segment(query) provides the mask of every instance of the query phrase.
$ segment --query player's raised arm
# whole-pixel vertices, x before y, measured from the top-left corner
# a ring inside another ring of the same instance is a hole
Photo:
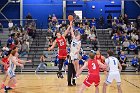
[[[65,30],[64,34],[61,36],[65,37],[66,37],[66,36],[70,30],[72,26],[70,25],[72,25],[72,21],[71,21],[69,26],[68,26],[67,30]]]
[[[53,49],[54,49],[54,48],[56,44],[56,40],[55,40],[52,45],[52,46],[47,49],[49,51]]]
[[[75,38],[74,31],[73,27],[71,25],[71,31],[70,29],[71,33],[72,38]]]
[[[83,69],[84,69],[88,66],[88,62],[85,62],[83,68],[82,66],[76,75],[77,77],[82,73]]]

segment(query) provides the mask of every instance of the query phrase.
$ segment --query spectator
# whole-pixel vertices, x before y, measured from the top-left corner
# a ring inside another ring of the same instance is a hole
[[[130,51],[132,51],[136,54],[138,54],[137,45],[131,41],[129,46],[128,47],[128,53],[129,55]]]
[[[123,22],[123,16],[121,14],[118,19],[120,24],[124,23]]]
[[[32,21],[32,17],[30,13],[28,13],[28,15],[26,17],[27,22],[26,22],[28,26]]]
[[[12,42],[12,44],[10,46],[10,50],[11,50],[16,46],[14,42]]]
[[[84,50],[84,53],[82,57],[82,60],[87,61],[89,57],[88,56]]]
[[[140,53],[139,51],[138,58],[139,65],[138,68],[138,72],[140,72]]]
[[[55,26],[57,22],[57,16],[56,18],[55,14],[53,14],[52,21],[53,26]]]
[[[84,64],[84,60],[82,60],[82,56],[80,54],[79,61],[79,67],[81,68]]]
[[[123,51],[126,51],[124,50],[128,51],[128,47],[130,43],[129,42],[126,38],[125,41],[123,43]]]
[[[7,41],[7,47],[8,47],[12,44],[13,40],[13,39],[10,35]]]
[[[21,55],[20,53],[21,57],[25,55],[27,55],[28,51],[27,48],[28,50],[28,44],[27,46],[26,41],[23,41],[23,44],[21,46]]]
[[[51,30],[52,29],[48,29],[46,34],[47,34],[48,39],[49,38],[53,38],[53,34]]]
[[[27,20],[31,20],[32,18],[31,14],[29,12],[28,15],[26,17]]]
[[[43,54],[40,58],[40,63],[35,71],[36,74],[39,70],[39,69],[43,67],[44,69],[44,73],[47,73],[47,67],[45,62],[46,62],[45,54],[44,56]]]
[[[90,25],[91,29],[92,27],[96,28],[96,24],[95,19],[92,19],[92,21]]]
[[[133,59],[132,57],[131,64],[134,68],[135,66],[137,70],[138,63],[138,59],[136,55],[135,55]]]
[[[125,24],[128,25],[129,23],[128,17],[127,14],[125,14],[123,19]]]
[[[3,53],[2,56],[5,55],[7,55],[9,50],[9,49],[5,44],[2,49]]]
[[[1,40],[0,39],[0,49],[2,46]]]
[[[128,66],[130,65],[126,64],[127,58],[123,51],[122,51],[119,57],[119,60],[122,66],[122,70],[125,70],[127,66]]]
[[[112,15],[109,13],[107,17],[108,28],[111,28],[112,26]]]
[[[30,47],[30,43],[29,40],[30,39],[26,40],[26,43],[28,47],[27,50],[29,54]]]
[[[90,40],[90,42],[91,44],[94,39],[95,41],[96,35],[93,33],[95,32],[90,32],[89,36],[88,37]]]
[[[9,30],[9,34],[10,33],[14,25],[13,24],[12,20],[9,20],[8,26]]]
[[[2,58],[2,50],[0,48],[0,58]]]
[[[48,18],[48,22],[50,22],[52,20],[52,16],[49,14]]]
[[[98,50],[98,46],[97,45],[98,43],[96,38],[91,42],[93,46],[92,49],[96,51]]]
[[[0,33],[3,33],[3,26],[0,22]]]
[[[49,47],[51,47],[53,43],[53,41],[51,37],[49,40],[48,46],[49,44]]]

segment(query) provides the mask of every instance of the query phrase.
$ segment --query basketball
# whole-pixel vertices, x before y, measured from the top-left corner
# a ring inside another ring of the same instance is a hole
[[[73,21],[73,16],[71,15],[69,15],[68,18],[69,21]]]

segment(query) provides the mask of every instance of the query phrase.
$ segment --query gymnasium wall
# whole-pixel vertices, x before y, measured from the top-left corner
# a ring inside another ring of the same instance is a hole
[[[2,10],[2,13],[9,19],[19,19],[20,17],[20,7],[19,3],[16,4],[10,3]],[[8,0],[0,0],[0,10],[4,5],[5,4],[6,4]],[[4,20],[6,21],[3,20],[3,21],[0,20],[0,22],[5,26],[3,27],[7,27],[8,23],[7,25],[8,21]],[[0,12],[0,19],[6,19],[2,16],[2,15]],[[14,22],[14,23],[19,24],[19,22],[15,21]]]
[[[57,18],[62,19],[63,17],[62,18],[63,12],[63,4],[62,0],[23,0],[23,11],[24,19],[28,13],[29,12],[30,12],[33,18],[38,20],[37,22],[39,27],[41,27],[43,24],[43,29],[45,26],[45,28],[47,27],[47,23],[48,15],[50,14],[52,14],[50,15],[55,14]]]
[[[125,1],[125,12],[128,16],[130,19],[134,19],[137,18],[140,14],[140,8],[135,2],[131,1]]]
[[[82,10],[83,12],[83,17],[90,18],[99,18],[100,15],[103,15],[105,19],[107,17],[108,13],[111,13],[113,17],[118,17],[121,12],[121,4],[120,0],[115,0],[115,4],[111,4],[111,2],[106,0],[102,1],[93,1],[85,2],[78,0],[77,1],[74,5],[72,1],[67,1],[67,11],[66,15],[73,14],[74,10]],[[43,28],[46,28],[47,26],[47,19],[49,14],[56,14],[57,18],[62,19],[63,13],[63,4],[62,0],[23,0],[23,17],[25,18],[29,11],[33,17],[33,18],[38,20],[37,22],[38,28],[39,26],[40,28],[43,23]],[[2,12],[5,14],[8,19],[19,19],[20,17],[20,8],[19,3],[14,4],[12,3],[11,3],[7,5]],[[140,8],[132,1],[125,1],[125,13],[129,15],[128,17],[131,18],[136,18],[140,13]],[[0,0],[0,9],[5,3],[9,0]],[[2,21],[1,21],[6,28],[7,24],[8,23]],[[4,18],[0,13],[0,19],[4,19]],[[92,9],[93,4],[95,7],[95,9]],[[102,9],[102,12],[99,10]],[[17,23],[16,21],[15,23]]]

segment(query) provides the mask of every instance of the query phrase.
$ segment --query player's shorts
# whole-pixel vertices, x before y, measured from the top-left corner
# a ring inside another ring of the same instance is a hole
[[[111,84],[114,79],[116,80],[118,86],[119,85],[121,84],[121,79],[119,71],[115,71],[117,72],[109,72],[106,78],[105,84],[106,83],[107,84]]]
[[[71,52],[70,54],[72,62],[74,60],[78,60],[79,58],[79,54],[75,54]]]
[[[67,55],[67,50],[65,49],[60,49],[58,53],[58,58],[61,59],[66,59]]]
[[[88,87],[90,87],[92,84],[93,82],[96,88],[99,84],[100,82],[100,76],[99,75],[95,75],[89,74],[86,79],[85,79],[83,83]]]
[[[15,72],[13,70],[9,69],[8,68],[8,72],[7,70],[8,75],[10,78],[11,80],[14,76],[15,78]]]
[[[84,64],[83,60],[79,60],[79,65],[84,65]]]

